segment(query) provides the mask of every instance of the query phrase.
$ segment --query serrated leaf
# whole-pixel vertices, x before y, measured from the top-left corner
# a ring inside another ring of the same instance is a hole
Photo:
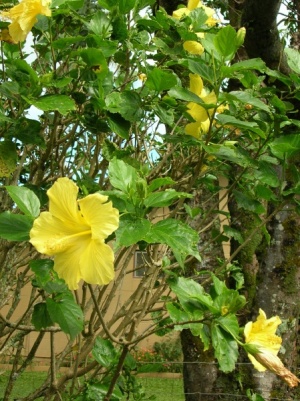
[[[264,138],[266,137],[265,133],[261,130],[256,122],[243,121],[239,120],[233,116],[220,113],[216,117],[221,124],[225,126],[226,125],[230,125],[237,128],[241,128],[241,129],[250,131],[256,133],[259,137]]]
[[[300,74],[300,55],[299,50],[297,50],[290,48],[285,48],[285,50],[284,51],[287,56],[287,61],[289,66],[292,70],[298,74]]]
[[[136,169],[121,160],[114,158],[109,164],[109,176],[111,184],[116,188],[120,190],[125,193],[129,193],[131,189],[136,189],[136,183],[138,179],[138,175]]]
[[[291,134],[279,137],[269,144],[272,153],[277,157],[281,159],[288,158],[296,154],[300,151],[300,137],[299,133],[295,134]]]
[[[236,341],[232,337],[232,336],[222,329],[218,324],[213,322],[211,330],[212,342],[215,356],[218,360],[221,371],[227,373],[233,371],[238,357],[238,347]]]
[[[118,5],[119,3],[119,10],[122,15],[126,14],[135,7],[136,0],[119,0]]]
[[[189,102],[193,102],[195,103],[202,104],[203,102],[197,95],[185,88],[178,86],[174,86],[173,88],[168,91],[168,95],[173,98],[178,99]]]
[[[54,324],[48,312],[46,303],[42,302],[37,304],[36,305],[35,303],[31,321],[34,326],[37,330],[41,330],[42,328],[46,328]]]
[[[270,110],[266,103],[265,103],[256,97],[245,91],[232,91],[227,94],[225,94],[225,98],[229,99],[230,100],[236,100],[242,103],[252,105],[257,108],[263,110],[267,112],[270,112]]]
[[[228,160],[239,165],[243,167],[248,167],[252,165],[253,163],[253,159],[244,151],[240,147],[236,146],[230,147],[223,144],[217,144],[211,143],[207,145],[203,143],[203,148],[208,152],[206,153],[213,155],[222,159]]]
[[[252,198],[246,194],[235,190],[233,192],[239,208],[244,208],[244,209],[255,213],[259,215],[260,214],[265,213],[265,209],[263,205],[257,200]]]
[[[151,224],[149,220],[143,219],[134,219],[129,216],[120,219],[119,229],[116,232],[116,247],[122,246],[126,247],[137,243],[143,240],[151,228]]]
[[[34,106],[41,110],[46,111],[57,111],[63,115],[66,115],[69,111],[76,110],[76,104],[74,100],[69,97],[65,95],[46,95],[36,99],[30,99],[24,96],[23,97],[29,104]]]
[[[149,186],[148,187],[148,191],[149,193],[152,192],[161,187],[169,185],[172,185],[176,183],[172,178],[168,177],[159,177],[161,178],[157,178],[150,182]]]
[[[129,138],[130,122],[124,119],[121,115],[117,113],[113,114],[114,113],[108,113],[108,117],[107,121],[109,126],[111,130],[122,138],[127,139]]]
[[[142,117],[142,106],[140,96],[136,92],[130,91],[125,91],[120,93],[114,92],[106,96],[105,101],[108,112],[109,111],[112,113],[119,113],[126,120],[132,122],[139,121]]]
[[[116,362],[118,354],[116,350],[110,340],[97,337],[92,351],[92,354],[96,361],[102,366],[108,368],[114,365]]]
[[[57,274],[53,269],[54,261],[50,259],[41,259],[37,260],[34,260],[29,263],[30,268],[35,274],[34,282],[33,284],[43,289],[50,294],[57,293],[63,293],[61,292],[69,293],[69,290],[64,280],[60,279]]]
[[[155,92],[160,92],[171,89],[172,88],[177,85],[177,79],[174,73],[160,69],[155,67],[147,75],[147,79],[145,84],[148,88],[157,91]]]
[[[97,75],[98,77],[103,78],[107,75],[108,71],[108,68],[106,60],[101,50],[96,48],[86,48],[88,49],[83,49],[80,53],[80,55],[85,63],[86,63],[88,67],[93,68],[93,70]]]
[[[228,60],[232,59],[238,47],[237,36],[235,29],[230,25],[228,25],[225,27],[220,29],[218,33],[215,36],[214,40],[214,44],[218,52],[227,60]]]
[[[179,300],[182,306],[186,309],[191,310],[188,306],[189,304],[194,305],[195,308],[200,308],[204,310],[209,310],[210,312],[218,314],[219,310],[213,305],[213,301],[210,295],[206,293],[201,285],[193,280],[182,277],[178,277],[176,280],[170,279],[168,283],[173,292],[175,293]]]
[[[194,256],[196,259],[201,260],[201,258],[199,254],[197,245],[199,240],[197,232],[187,225],[177,220],[173,219],[167,219],[158,222],[152,226],[148,234],[144,238],[146,242],[151,243],[159,243],[168,245],[172,250],[176,259],[181,267],[184,267],[184,262],[187,256],[190,255]]]
[[[9,212],[5,212],[0,214],[0,237],[7,240],[12,241],[22,241],[29,240],[29,233],[32,227],[33,219],[27,216],[18,214],[13,214]]]
[[[83,318],[83,314],[81,308],[76,303],[71,293],[70,295],[64,293],[59,297],[54,298],[56,299],[48,298],[46,299],[47,309],[49,313],[51,319],[59,325],[63,332],[69,335],[72,340],[82,331],[84,324]]]
[[[242,236],[240,231],[229,226],[224,225],[223,228],[224,232],[226,236],[234,238],[237,241],[241,244],[244,240]]]
[[[172,126],[174,123],[174,115],[173,110],[162,105],[156,104],[154,105],[153,106],[153,110],[160,120],[161,122],[170,126]]]
[[[30,217],[35,218],[39,215],[40,211],[40,202],[38,198],[33,191],[25,187],[15,186],[7,186],[5,187],[13,201],[15,202],[18,207],[25,215]]]
[[[175,199],[178,199],[183,197],[186,198],[190,198],[194,197],[190,194],[182,192],[178,192],[173,189],[168,189],[163,192],[154,192],[149,194],[144,201],[145,206],[148,207],[163,207],[171,205]]]

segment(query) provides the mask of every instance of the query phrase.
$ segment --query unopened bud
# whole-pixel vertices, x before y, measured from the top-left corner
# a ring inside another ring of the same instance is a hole
[[[237,47],[240,47],[244,42],[245,37],[246,33],[246,29],[243,27],[239,29],[237,33],[236,39]]]

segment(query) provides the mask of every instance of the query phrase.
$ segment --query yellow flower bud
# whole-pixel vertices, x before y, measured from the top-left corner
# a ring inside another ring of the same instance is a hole
[[[236,40],[238,48],[239,47],[244,43],[244,41],[246,34],[246,29],[243,27],[239,29],[237,33]]]

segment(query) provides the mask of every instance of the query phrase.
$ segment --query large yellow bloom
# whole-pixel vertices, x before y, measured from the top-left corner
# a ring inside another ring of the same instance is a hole
[[[22,0],[19,4],[15,6],[8,11],[4,11],[0,13],[0,16],[12,21],[8,28],[9,28],[9,32],[14,42],[24,41],[31,30],[33,26],[37,21],[37,15],[42,14],[40,15],[51,16],[51,11],[49,7],[51,0]]]
[[[177,19],[181,19],[184,16],[189,16],[190,12],[197,8],[202,8],[205,12],[207,16],[206,24],[209,26],[215,26],[218,21],[213,16],[215,12],[212,8],[204,6],[200,0],[189,0],[187,6],[187,7],[180,8],[174,11],[172,16]],[[204,48],[199,42],[195,41],[186,41],[183,46],[185,50],[191,54],[200,55],[204,52]],[[199,38],[203,38],[204,34],[200,32],[196,34]]]
[[[178,9],[173,12],[173,17],[179,19],[190,14],[190,12],[197,8],[202,8],[205,12],[208,18],[206,22],[207,25],[212,26],[217,25],[215,24],[219,21],[212,16],[216,13],[215,12],[212,8],[204,6],[201,0],[189,0],[187,6],[188,7],[183,7]]]
[[[112,203],[107,201],[108,197],[97,193],[89,195],[77,201],[78,187],[69,179],[65,177],[58,179],[47,192],[49,199],[49,212],[42,212],[34,222],[33,227],[30,232],[30,241],[39,252],[54,257],[54,270],[58,273],[59,277],[64,279],[71,290],[78,288],[78,282],[82,279],[88,283],[101,285],[108,284],[114,277],[114,255],[112,249],[104,241],[110,234],[118,228],[119,218],[118,210],[112,207]]]
[[[278,375],[291,387],[297,386],[300,381],[296,376],[285,367],[277,355],[281,346],[282,338],[274,334],[281,323],[280,317],[276,316],[267,319],[264,311],[260,309],[258,318],[257,318],[256,322],[248,322],[244,328],[245,348],[248,353],[248,356],[256,369],[261,372],[267,369]]]
[[[195,137],[198,139],[204,134],[208,132],[210,125],[210,117],[214,110],[214,107],[208,110],[196,103],[190,102],[187,106],[187,111],[195,121],[186,125],[185,130],[186,133]],[[217,101],[217,98],[214,92],[207,93],[203,86],[203,82],[201,77],[196,74],[190,74],[190,91],[194,93],[202,99],[204,103],[215,105]]]

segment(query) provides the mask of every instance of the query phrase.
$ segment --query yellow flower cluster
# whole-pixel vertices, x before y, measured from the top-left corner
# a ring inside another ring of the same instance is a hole
[[[249,358],[253,364],[256,370],[261,372],[268,369],[280,377],[291,387],[297,386],[300,381],[296,376],[285,367],[277,355],[281,346],[282,338],[274,334],[281,323],[280,317],[276,316],[267,319],[265,312],[261,308],[259,311],[259,315],[256,322],[248,322],[244,329],[244,335],[246,343],[244,347],[248,353]]]
[[[112,202],[107,202],[108,197],[97,193],[89,195],[77,201],[78,188],[74,182],[65,177],[58,179],[47,192],[49,199],[49,212],[42,212],[35,221],[30,232],[30,243],[41,253],[54,257],[54,269],[60,278],[63,278],[71,290],[78,289],[78,282],[82,279],[90,284],[106,285],[114,278],[114,255],[110,246],[105,243],[105,239],[118,228],[119,220],[118,210],[112,207]]]
[[[51,16],[51,11],[49,7],[51,3],[51,0],[22,0],[20,3],[13,7],[8,11],[4,11],[0,13],[0,16],[5,19],[12,21],[8,28],[11,39],[14,43],[20,42],[25,40],[28,34],[31,30],[33,26],[37,21],[37,15]]]
[[[205,12],[207,16],[206,25],[211,26],[215,26],[217,23],[219,21],[212,16],[216,13],[212,8],[204,6],[200,0],[189,0],[187,6],[187,7],[180,8],[174,11],[172,16],[177,19],[181,19],[181,18],[190,14],[190,12],[197,8],[202,8]],[[184,49],[191,54],[200,55],[204,52],[204,49],[200,42],[194,41],[185,41],[183,45]],[[204,38],[204,33],[196,33],[199,38]]]

